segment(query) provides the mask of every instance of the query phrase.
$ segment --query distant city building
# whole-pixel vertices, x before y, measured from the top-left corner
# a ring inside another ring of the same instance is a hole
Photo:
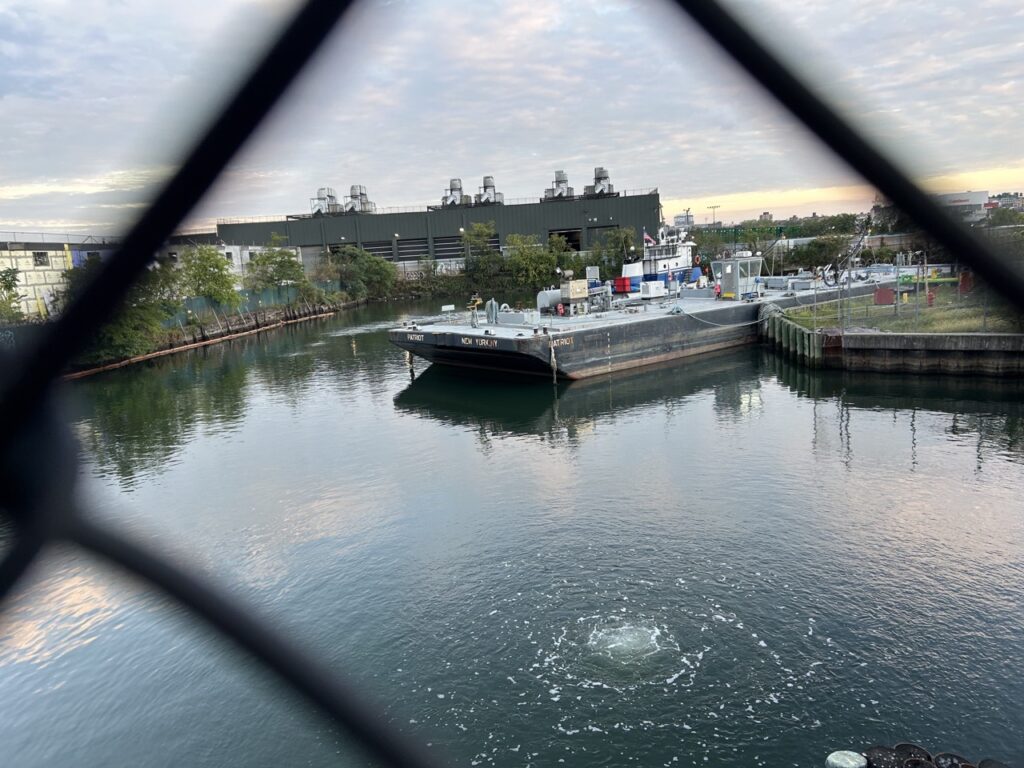
[[[968,224],[983,222],[992,210],[1003,207],[1024,212],[1024,196],[1020,192],[1002,193],[991,197],[987,191],[967,191],[934,195],[933,199],[952,216]],[[877,225],[892,226],[900,218],[891,201],[877,194],[871,212],[872,221]],[[911,226],[904,218],[903,227]]]
[[[766,211],[760,214],[758,218],[759,222],[771,223],[773,220],[773,216],[770,212]]]
[[[1017,211],[1024,211],[1024,194],[1017,192],[1011,193],[1007,192],[989,197],[989,203],[991,207],[1008,208]]]
[[[963,192],[936,195],[935,198],[939,205],[956,217],[968,223],[975,223],[981,221],[986,217],[989,203],[989,191],[967,191]]]
[[[47,241],[32,239],[0,241],[0,269],[14,268],[18,270],[18,291],[22,311],[29,317],[46,317],[58,310],[59,295],[67,287],[63,272],[73,267],[82,265],[89,257],[104,258],[111,255],[117,244],[100,237],[85,236],[65,240],[56,236]],[[37,234],[33,238],[43,237]]]
[[[692,229],[694,226],[694,217],[688,208],[685,213],[676,215],[673,220],[674,226],[681,229]]]

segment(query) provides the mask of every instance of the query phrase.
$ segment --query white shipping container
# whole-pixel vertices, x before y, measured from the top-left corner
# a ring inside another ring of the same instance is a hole
[[[651,299],[664,297],[668,294],[665,283],[659,280],[655,281],[646,281],[641,283],[640,290],[641,299]]]

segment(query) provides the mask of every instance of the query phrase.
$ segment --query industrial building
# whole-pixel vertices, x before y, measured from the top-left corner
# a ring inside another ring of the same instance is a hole
[[[81,265],[90,257],[104,258],[110,255],[116,247],[116,241],[82,235],[81,241],[69,235],[64,240],[56,240],[57,236],[48,236],[36,234],[17,240],[0,241],[0,270],[13,268],[18,270],[18,280],[17,291],[22,312],[29,317],[46,317],[58,310],[59,295],[66,287],[65,270]]]
[[[966,223],[974,224],[984,220],[988,214],[990,207],[997,207],[989,204],[989,193],[985,191],[967,191],[955,193],[934,195],[936,202],[954,216]]]
[[[574,250],[589,250],[611,229],[631,227],[635,233],[637,247],[642,247],[642,232],[656,232],[662,219],[658,189],[616,192],[606,169],[596,167],[593,184],[585,186],[582,194],[577,194],[564,171],[556,171],[554,181],[539,197],[520,200],[506,200],[491,176],[485,176],[477,194],[464,193],[461,179],[453,179],[436,204],[421,208],[381,209],[370,199],[366,187],[356,184],[341,202],[331,188],[321,188],[310,202],[310,212],[274,218],[228,219],[218,220],[216,236],[221,248],[263,246],[275,235],[285,238],[285,244],[297,249],[307,270],[311,270],[326,249],[352,244],[401,265],[413,265],[424,259],[458,262],[466,253],[464,233],[472,224],[493,222],[497,233],[493,247],[503,246],[509,234],[535,235],[541,243],[556,234],[564,236]]]

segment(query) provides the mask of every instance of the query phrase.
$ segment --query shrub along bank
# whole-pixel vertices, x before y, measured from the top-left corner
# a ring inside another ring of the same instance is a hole
[[[276,235],[267,249],[253,254],[240,288],[228,262],[214,246],[202,245],[185,249],[177,265],[166,260],[154,264],[134,286],[112,320],[94,334],[85,352],[76,360],[76,367],[103,365],[145,355],[193,340],[230,334],[232,328],[259,327],[259,314],[280,307],[282,318],[336,311],[351,303],[410,296],[468,296],[474,292],[508,299],[531,293],[559,282],[559,272],[571,271],[582,278],[588,265],[600,266],[603,278],[619,274],[623,262],[635,253],[633,229],[613,229],[584,256],[572,250],[564,237],[554,235],[544,244],[534,236],[509,235],[506,256],[497,249],[494,223],[473,223],[465,234],[466,248],[465,270],[460,274],[442,274],[432,261],[421,262],[419,280],[400,280],[395,265],[352,245],[325,251],[310,281],[294,254]],[[64,273],[67,287],[57,298],[59,306],[75,299],[100,272],[101,260],[94,258]],[[0,274],[0,322],[18,322],[16,288],[18,274]]]

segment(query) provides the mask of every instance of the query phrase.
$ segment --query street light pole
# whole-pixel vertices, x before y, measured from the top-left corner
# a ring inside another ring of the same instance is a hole
[[[715,204],[707,206],[712,212],[712,227],[715,223],[715,210],[721,207],[719,204]]]
[[[464,252],[464,260],[469,258],[470,254],[469,249],[469,243],[465,235],[465,227],[459,227],[460,236],[462,240]]]

